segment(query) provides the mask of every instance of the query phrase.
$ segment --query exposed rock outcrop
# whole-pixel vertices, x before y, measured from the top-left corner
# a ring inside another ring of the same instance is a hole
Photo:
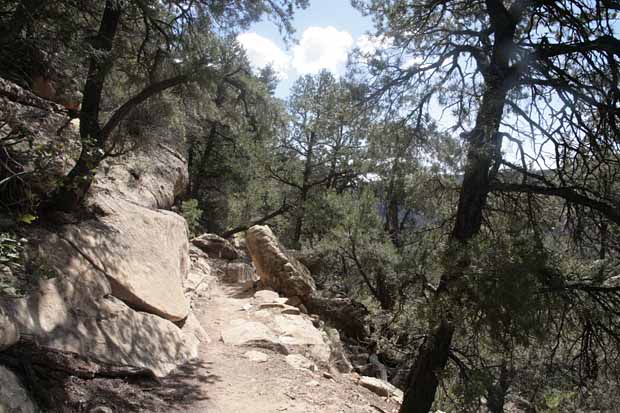
[[[56,234],[49,234],[38,241],[38,257],[53,262],[53,268],[59,275],[68,272],[103,274],[109,279],[112,289],[111,294],[135,309],[158,315],[172,321],[179,321],[188,316],[189,303],[183,293],[182,282],[189,270],[189,262],[186,224],[183,218],[171,212],[145,208],[121,199],[109,197],[99,197],[98,204],[104,215],[96,219],[85,221],[75,225],[68,225]]]
[[[254,264],[263,286],[272,288],[276,291],[288,297],[298,296],[304,302],[315,293],[316,287],[309,270],[293,257],[288,255],[286,251],[280,244],[268,226],[254,226],[246,232],[246,243]]]
[[[331,338],[313,325],[312,319],[295,308],[281,302],[287,299],[278,296],[274,291],[262,290],[256,293],[252,304],[248,309],[251,319],[236,319],[229,322],[227,327],[222,330],[222,339],[226,344],[240,346],[249,346],[265,348],[284,354],[296,354],[301,355],[326,368],[340,359],[340,355],[334,354],[331,350],[341,348],[342,344],[332,347],[332,342],[339,340],[337,335]],[[335,365],[336,370],[343,370]]]
[[[87,220],[68,217],[62,221],[72,223],[45,229],[32,228],[27,255],[29,262],[44,269],[42,282],[27,297],[17,299],[4,297],[0,301],[0,313],[5,313],[10,323],[2,321],[2,332],[16,326],[22,336],[34,338],[41,345],[47,348],[71,352],[102,362],[140,367],[162,376],[197,354],[197,345],[205,335],[190,314],[190,303],[185,288],[190,266],[187,227],[183,217],[165,210],[173,205],[176,197],[184,190],[188,180],[187,164],[181,155],[162,143],[153,142],[135,152],[103,162],[97,170],[96,177],[87,197],[86,206],[92,213]],[[31,138],[23,143],[25,151],[31,145],[45,148],[50,165],[43,173],[53,181],[66,174],[73,165],[80,147],[76,126],[69,122],[64,109],[10,83],[0,79],[0,112],[7,114],[9,121],[0,132],[4,136],[20,128],[28,128]],[[25,170],[42,168],[31,154]],[[53,187],[40,188],[44,193]]]
[[[17,343],[20,337],[18,326],[8,317],[4,314],[2,308],[0,308],[0,352],[8,348]]]
[[[78,137],[78,127],[73,123],[69,122],[66,109],[61,106],[41,98],[11,82],[0,78],[0,139],[10,137],[14,144],[5,146],[8,151],[9,167],[13,173],[22,173],[20,179],[24,181],[31,192],[37,194],[44,194],[55,188],[59,178],[66,175],[73,166],[80,152],[81,148]],[[0,179],[7,177],[0,175]]]
[[[254,362],[259,363],[264,363],[268,361],[269,360],[269,356],[265,353],[253,350],[250,350],[244,354],[245,357]]]
[[[374,377],[362,376],[359,380],[358,384],[368,389],[381,396],[386,397],[391,397],[395,399],[400,403],[402,402],[403,398],[403,392],[391,384],[387,382]]]
[[[110,295],[112,289],[106,278],[89,271],[73,274],[42,281],[38,291],[25,298],[9,300],[5,299],[2,303],[22,333],[35,338],[40,345],[63,351],[69,351],[88,356],[100,361],[121,365],[128,365],[148,369],[158,376],[164,376],[179,364],[197,356],[197,342],[186,341],[181,329],[172,322],[151,314],[135,311],[119,300]]]
[[[285,360],[292,368],[296,369],[314,371],[318,369],[315,363],[303,356],[298,354],[291,354],[286,356]]]
[[[205,233],[191,240],[192,244],[203,251],[211,258],[229,260],[234,260],[238,258],[239,254],[235,247],[227,240],[215,234]]]
[[[206,294],[215,280],[216,278],[216,270],[208,256],[202,251],[191,244],[189,253],[191,265],[187,275],[183,281],[184,292],[187,299],[191,301]]]
[[[177,151],[162,143],[157,143],[120,157],[107,160],[98,168],[97,178],[90,190],[90,197],[88,202],[96,204],[100,195],[111,195],[150,209],[168,209],[172,207],[177,196],[184,191],[189,180],[186,160]]]
[[[234,319],[229,322],[228,327],[222,330],[221,334],[221,338],[224,343],[228,345],[241,346],[252,346],[261,348],[265,348],[288,355],[288,351],[280,342],[274,331],[273,331],[263,323],[255,321],[250,321],[243,319]]]
[[[329,365],[334,367],[339,373],[350,373],[353,371],[353,367],[347,355],[339,334],[338,330],[327,327],[324,329],[331,351]]]

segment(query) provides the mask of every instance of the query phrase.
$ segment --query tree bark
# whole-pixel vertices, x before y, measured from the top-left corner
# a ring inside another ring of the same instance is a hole
[[[393,292],[394,289],[389,284],[384,273],[380,267],[377,271],[375,278],[376,284],[376,293],[382,310],[386,310],[390,311],[393,310],[395,303]]]
[[[84,90],[80,114],[80,138],[82,145],[81,154],[76,164],[49,199],[41,205],[43,210],[52,209],[70,212],[76,209],[80,205],[92,183],[94,177],[95,169],[103,158],[103,150],[105,139],[101,132],[99,121],[100,104],[105,80],[112,67],[111,51],[122,13],[121,6],[113,0],[107,0],[97,36],[92,40],[92,46],[95,52],[90,59],[89,70]]]
[[[447,252],[447,262],[452,263],[444,271],[432,302],[440,312],[435,330],[424,340],[410,374],[403,404],[399,413],[428,413],[432,406],[442,372],[446,365],[453,336],[455,332],[456,319],[450,308],[450,298],[455,281],[459,280],[470,263],[466,255],[457,260],[453,259],[456,251],[467,249],[467,243],[479,233],[482,224],[483,212],[486,205],[491,182],[501,157],[501,135],[498,133],[508,92],[514,85],[515,75],[510,69],[510,56],[507,51],[514,50],[513,39],[520,16],[511,14],[504,6],[502,2],[497,0],[486,0],[487,10],[495,36],[491,57],[491,63],[485,75],[485,89],[478,112],[474,128],[467,137],[469,145],[463,182],[460,193],[455,222],[451,235]]]
[[[448,320],[441,320],[440,324],[432,334],[426,338],[421,347],[417,358],[408,378],[408,387],[400,411],[402,413],[428,413],[435,398],[436,390],[439,384],[439,376],[446,365],[448,358],[450,346],[454,332],[454,326]]]
[[[300,196],[300,204],[297,213],[295,223],[293,241],[295,248],[300,248],[300,242],[302,233],[305,210],[305,204],[307,200],[309,192],[311,188],[310,181],[313,171],[313,152],[317,137],[315,131],[311,131],[310,133],[306,155],[303,177]]]
[[[150,84],[139,93],[128,100],[115,111],[102,128],[99,121],[100,107],[105,80],[112,68],[113,61],[111,56],[114,40],[122,14],[122,3],[115,0],[107,0],[98,34],[92,41],[93,49],[98,52],[91,56],[88,75],[84,90],[80,114],[80,138],[82,146],[81,153],[76,164],[47,201],[43,202],[41,210],[59,210],[69,212],[76,210],[82,203],[93,181],[95,174],[95,170],[106,157],[106,145],[111,135],[125,117],[136,107],[151,97],[171,88],[191,81],[192,77],[188,74],[184,74]]]

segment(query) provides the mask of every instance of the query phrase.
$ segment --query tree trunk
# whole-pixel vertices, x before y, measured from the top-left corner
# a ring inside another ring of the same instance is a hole
[[[403,183],[400,177],[400,161],[396,158],[391,170],[391,175],[386,195],[386,212],[384,229],[387,231],[393,244],[396,248],[400,248],[401,244],[400,239],[400,234],[399,205],[402,200]]]
[[[439,383],[439,376],[447,363],[450,346],[454,332],[454,326],[446,320],[442,320],[436,330],[429,336],[425,340],[421,346],[418,356],[408,378],[408,387],[401,407],[400,412],[413,413],[427,413],[430,409],[434,400],[437,387]]]
[[[508,92],[514,85],[519,72],[510,67],[510,58],[515,49],[514,38],[517,25],[521,18],[525,7],[517,7],[507,10],[500,0],[487,0],[486,4],[491,26],[495,36],[489,65],[484,70],[485,89],[478,112],[474,128],[467,137],[469,145],[464,176],[459,199],[454,227],[450,238],[446,261],[452,263],[444,271],[434,297],[434,306],[442,311],[439,317],[438,327],[425,341],[421,347],[409,378],[404,402],[399,413],[425,413],[431,410],[439,382],[439,377],[446,365],[458,315],[452,314],[450,298],[454,282],[461,278],[470,262],[466,254],[457,260],[451,259],[460,250],[466,252],[467,244],[479,233],[491,183],[501,159],[501,137],[498,133]]]
[[[92,183],[96,168],[103,159],[106,136],[102,134],[99,119],[100,104],[105,80],[112,67],[112,61],[111,54],[114,38],[117,32],[122,12],[120,4],[113,0],[107,0],[97,36],[92,40],[93,49],[97,52],[90,59],[89,70],[82,101],[80,115],[80,138],[82,145],[81,153],[77,163],[49,199],[41,205],[43,210],[51,209],[71,212],[79,207]]]
[[[393,310],[395,303],[393,295],[393,288],[388,283],[386,279],[385,273],[380,268],[377,273],[375,278],[376,292],[376,297],[380,304],[382,310]]]
[[[304,168],[303,178],[301,187],[300,202],[296,216],[294,230],[293,243],[295,248],[300,248],[300,242],[302,233],[304,216],[305,214],[305,204],[307,200],[310,189],[310,181],[313,171],[313,152],[317,137],[315,132],[311,130],[308,144]]]
[[[501,143],[498,131],[507,92],[501,89],[488,89],[483,98],[475,127],[469,136],[470,148],[468,153],[466,170],[461,190],[454,227],[451,236],[451,247],[447,254],[453,254],[455,249],[466,248],[466,243],[479,232],[482,222],[483,210],[486,204],[491,178],[489,173]],[[431,409],[439,382],[439,378],[447,362],[451,342],[455,329],[453,316],[449,311],[441,315],[437,328],[425,341],[421,347],[416,361],[410,374],[404,402],[401,408],[400,413],[426,413]],[[454,263],[454,267],[445,270],[434,298],[436,307],[445,306],[444,297],[449,297],[452,283],[460,277],[468,265],[467,259]]]
[[[96,156],[96,150],[89,148],[83,148],[80,157],[75,165],[66,177],[63,178],[61,186],[56,190],[51,198],[43,204],[42,209],[46,211],[49,210],[55,210],[69,212],[76,210],[81,204],[85,197],[94,179],[96,168],[100,163],[102,158]]]
[[[401,247],[400,236],[399,204],[397,200],[392,196],[388,201],[386,212],[385,229],[388,233],[393,244],[397,248]]]
[[[512,373],[504,366],[502,365],[499,379],[495,382],[491,383],[487,385],[487,407],[490,413],[504,413],[505,398],[512,380]]]
[[[303,223],[305,215],[305,204],[307,200],[308,189],[304,187],[301,192],[300,198],[299,205],[295,214],[295,219],[293,241],[293,247],[297,249],[301,248],[301,238],[303,227]]]

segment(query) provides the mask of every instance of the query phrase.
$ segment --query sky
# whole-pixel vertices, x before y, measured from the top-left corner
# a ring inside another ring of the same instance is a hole
[[[348,53],[355,47],[367,48],[373,47],[372,38],[366,35],[373,29],[371,18],[364,16],[350,5],[350,0],[311,0],[307,9],[296,12],[293,23],[297,43],[291,42],[288,48],[274,23],[267,21],[256,23],[245,32],[239,34],[237,38],[244,47],[253,66],[259,68],[271,63],[276,70],[280,80],[276,93],[278,97],[285,98],[288,94],[291,86],[298,77],[307,74],[314,74],[323,69],[327,69],[337,76],[344,73]]]

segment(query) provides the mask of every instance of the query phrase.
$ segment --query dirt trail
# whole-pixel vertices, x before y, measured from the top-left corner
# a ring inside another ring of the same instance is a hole
[[[329,379],[322,371],[296,370],[286,363],[284,355],[268,350],[226,345],[220,338],[221,331],[231,320],[241,318],[252,319],[252,314],[243,308],[252,302],[251,298],[233,287],[214,282],[209,296],[198,299],[194,304],[195,314],[211,338],[211,342],[202,346],[200,357],[195,363],[179,370],[177,374],[166,381],[167,398],[178,411],[220,413],[267,413],[278,412],[299,413],[322,412],[334,413],[345,412],[359,413],[370,412],[397,412],[397,404],[393,401],[382,398],[354,383],[349,375],[337,375]],[[261,363],[250,360],[243,355],[249,350],[258,350],[268,355],[268,361]]]

